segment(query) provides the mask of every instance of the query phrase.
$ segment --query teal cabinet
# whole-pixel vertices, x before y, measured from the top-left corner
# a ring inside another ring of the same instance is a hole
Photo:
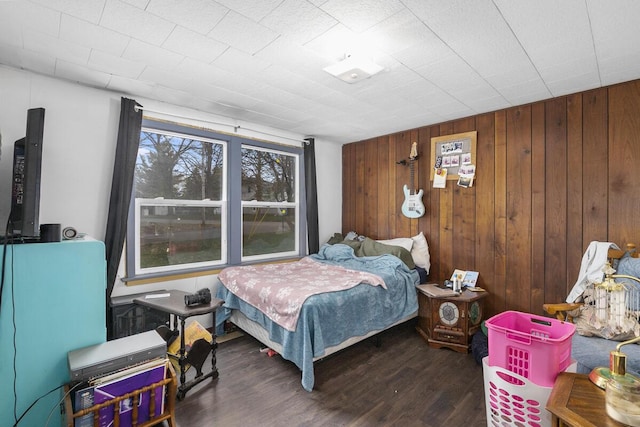
[[[0,310],[0,380],[2,390],[0,404],[0,420],[7,425],[14,425],[16,417],[20,417],[36,399],[41,398],[20,422],[19,426],[46,426],[55,427],[62,426],[59,403],[63,396],[63,385],[69,381],[67,362],[67,353],[71,350],[106,341],[106,265],[104,242],[89,239],[51,243],[35,243],[0,246],[0,263],[5,249],[4,285]]]

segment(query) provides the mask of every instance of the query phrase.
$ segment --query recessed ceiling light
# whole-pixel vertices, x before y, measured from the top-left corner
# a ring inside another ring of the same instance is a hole
[[[368,78],[384,69],[380,66],[365,58],[348,55],[345,59],[335,64],[325,67],[324,70],[330,74],[348,83],[354,83]]]

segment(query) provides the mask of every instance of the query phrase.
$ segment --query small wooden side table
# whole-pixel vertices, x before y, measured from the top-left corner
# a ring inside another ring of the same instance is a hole
[[[483,300],[489,293],[485,291],[475,292],[465,289],[460,295],[447,295],[451,290],[445,290],[434,284],[417,285],[419,307],[417,331],[428,343],[430,347],[437,348],[446,347],[462,353],[468,353],[470,349],[471,339],[474,333],[479,329],[483,314]]]
[[[193,306],[189,306],[185,305],[185,295],[190,294],[183,291],[171,290],[168,297],[158,297],[155,295],[149,298],[145,297],[136,298],[132,301],[137,304],[155,309],[162,312],[169,313],[174,319],[174,325],[180,324],[180,348],[179,352],[180,380],[177,392],[177,396],[178,400],[182,400],[190,389],[207,378],[217,379],[219,374],[216,365],[216,350],[217,346],[215,332],[216,316],[215,311],[225,302],[221,299],[213,298],[209,304],[204,304]],[[212,370],[204,375],[199,371],[193,380],[186,382],[187,358],[185,340],[185,322],[187,318],[198,315],[210,314],[211,313],[213,317],[214,330],[212,334],[212,340],[210,344]]]
[[[558,375],[547,403],[546,408],[552,415],[552,427],[620,427],[624,425],[609,417],[606,412],[605,403],[605,392],[590,381],[588,375],[563,372]]]

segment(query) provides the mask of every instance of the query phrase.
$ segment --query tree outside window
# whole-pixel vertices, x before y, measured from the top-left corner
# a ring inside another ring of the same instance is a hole
[[[297,249],[296,205],[297,195],[296,185],[298,171],[297,156],[286,153],[252,147],[243,147],[242,152],[242,220],[243,227],[242,254],[244,258],[260,256],[276,253],[295,253]]]
[[[196,139],[184,135],[156,132],[152,130],[142,129],[136,166],[134,187],[138,237],[136,241],[138,245],[137,264],[138,272],[171,270],[176,266],[193,266],[225,262],[225,252],[223,248],[223,204],[225,145],[223,141]]]

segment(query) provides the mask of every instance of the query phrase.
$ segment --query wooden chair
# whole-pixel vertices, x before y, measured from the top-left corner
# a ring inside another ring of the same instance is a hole
[[[543,308],[545,312],[556,317],[559,320],[573,322],[572,312],[579,308],[584,303],[568,303],[565,302],[561,303],[551,303],[543,304]],[[624,249],[609,249],[607,256],[611,265],[615,265],[615,261],[623,257],[626,252],[630,252],[630,256],[634,258],[640,258],[640,254],[636,250],[636,245],[632,243],[627,243]]]
[[[589,374],[594,368],[610,366],[610,353],[615,350],[620,341],[617,341],[596,336],[584,336],[577,333],[572,337],[572,357],[577,363],[577,373]],[[578,310],[584,303],[551,303],[542,305],[546,313],[553,316],[562,321],[568,321],[576,324],[573,314],[578,315]],[[640,346],[637,345],[625,346],[627,371],[640,376]],[[624,249],[620,250],[609,249],[608,254],[609,263],[613,266],[617,266],[616,261],[621,259],[628,250],[633,258],[640,258],[640,254],[636,251],[636,244],[627,244]]]

